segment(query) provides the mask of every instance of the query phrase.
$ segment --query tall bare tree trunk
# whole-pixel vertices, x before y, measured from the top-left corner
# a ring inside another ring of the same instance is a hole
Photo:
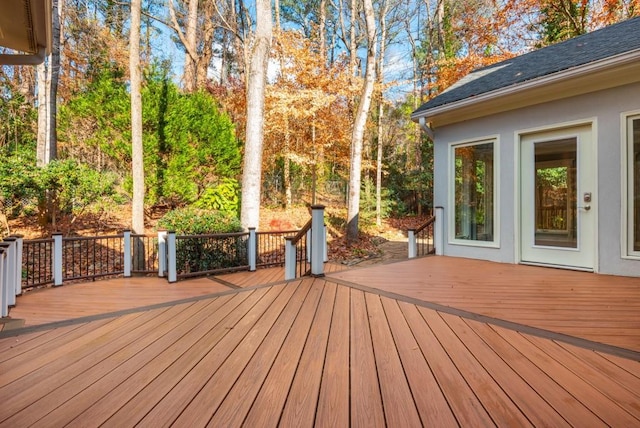
[[[252,42],[247,83],[247,95],[246,136],[243,169],[242,190],[241,223],[243,228],[258,227],[259,223],[263,141],[264,134],[263,130],[264,120],[264,101],[269,54],[272,36],[272,16],[270,0],[256,0],[256,28]]]
[[[57,118],[57,93],[60,63],[61,14],[63,6],[62,0],[54,0],[52,4],[52,49],[51,53],[42,64],[38,65],[37,69],[38,87],[38,124],[37,147],[37,166],[44,166],[57,157],[57,130],[56,126]]]
[[[382,169],[383,147],[383,127],[384,105],[384,95],[383,91],[385,58],[387,30],[387,21],[388,2],[383,0],[381,8],[380,17],[381,34],[380,37],[380,49],[378,63],[378,74],[377,78],[380,88],[378,108],[377,150],[376,169],[376,222],[377,226],[381,226],[382,222]]]
[[[347,226],[347,243],[352,243],[358,240],[359,227],[358,225],[360,194],[362,157],[363,139],[367,120],[370,108],[375,79],[375,60],[376,56],[375,21],[373,8],[371,0],[364,0],[364,8],[368,45],[365,80],[359,105],[353,128],[349,186],[349,196]]]
[[[141,9],[141,0],[131,0],[131,24],[129,42],[129,59],[131,102],[132,161],[133,196],[132,201],[132,231],[136,234],[144,234],[144,195],[145,191],[144,184],[143,143],[142,136],[142,112],[141,89],[140,50],[140,31]]]
[[[184,88],[186,92],[192,92],[196,90],[196,70],[197,58],[192,57],[191,53],[196,51],[198,13],[199,0],[189,0],[185,35],[186,41],[189,45],[190,49],[187,49],[185,54],[184,73]]]
[[[319,6],[320,10],[319,29],[320,54],[323,60],[326,66],[327,53],[326,40],[326,20],[327,16],[326,7],[326,0],[321,0]]]
[[[196,81],[194,91],[205,86],[207,82],[209,66],[210,66],[213,54],[215,31],[215,21],[214,23],[215,7],[214,0],[204,0],[203,10],[204,14],[204,21],[202,33],[202,46],[203,46],[201,55],[198,57],[196,67]]]
[[[287,210],[291,208],[292,202],[292,196],[291,173],[291,163],[290,156],[291,152],[290,135],[288,120],[285,115],[285,133],[284,137],[285,141],[284,160],[284,170],[283,177],[285,192],[285,205]]]
[[[350,71],[352,75],[357,75],[357,55],[356,32],[356,17],[358,13],[357,3],[356,0],[351,0],[351,9],[350,28],[349,49],[350,67]]]

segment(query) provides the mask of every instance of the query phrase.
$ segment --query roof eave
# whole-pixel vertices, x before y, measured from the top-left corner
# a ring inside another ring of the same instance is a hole
[[[640,81],[640,49],[548,75],[461,100],[411,114],[411,119],[416,122],[422,120],[430,126],[455,123],[460,121],[489,115],[508,110],[590,92],[616,86],[634,81]],[[566,86],[567,81],[575,81],[575,88],[567,88],[563,91],[551,91],[544,97],[530,97],[535,93],[545,89],[561,85]],[[636,72],[626,72],[627,79],[623,80],[608,81],[598,78],[606,75],[630,68]],[[596,80],[597,85],[584,85],[589,80]],[[438,118],[444,118],[446,123],[438,123]],[[505,98],[510,98],[512,102],[504,103]]]
[[[3,26],[0,26],[0,34],[9,38],[0,38],[0,45],[13,49],[15,53],[0,54],[0,65],[36,65],[43,62],[46,55],[51,52],[52,42],[52,5],[51,0],[18,0],[8,7],[6,13],[0,21],[10,26],[9,34],[4,34],[1,30]],[[26,28],[25,32],[15,31],[20,26],[10,25],[11,21],[18,22],[23,22]],[[23,13],[25,7],[29,11],[27,21],[24,21],[25,17]],[[17,4],[24,4],[24,8],[17,6]]]

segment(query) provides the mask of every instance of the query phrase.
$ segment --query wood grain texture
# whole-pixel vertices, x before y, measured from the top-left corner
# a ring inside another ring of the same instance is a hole
[[[640,362],[615,355],[519,330],[523,325],[496,322],[417,299],[369,287],[369,268],[358,269],[357,284],[328,276],[265,285],[255,284],[143,307],[24,330],[10,336],[0,332],[0,427],[33,426],[123,427],[132,426],[491,426],[636,426],[640,424]],[[552,314],[556,318],[549,325],[580,329],[587,321],[569,319],[569,312],[546,308],[532,291],[519,291],[504,299],[524,311],[534,321]],[[633,336],[633,320],[630,315],[615,320],[603,310],[584,331],[609,338],[598,323],[606,318],[610,330],[625,317],[628,330],[615,336]],[[468,304],[508,313],[495,301],[478,292],[467,297]],[[394,272],[397,282],[411,283],[403,277],[410,272],[404,262],[385,266]],[[634,299],[632,286],[613,300]],[[462,305],[466,300],[456,289],[451,296]],[[586,306],[590,296],[583,294],[575,303]],[[546,269],[552,282],[556,271]],[[602,299],[603,293],[593,293],[593,299]]]

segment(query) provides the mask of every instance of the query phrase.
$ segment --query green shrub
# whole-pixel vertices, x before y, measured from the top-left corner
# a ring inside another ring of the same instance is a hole
[[[221,183],[214,187],[210,187],[205,190],[200,198],[193,204],[198,208],[209,210],[221,211],[232,215],[237,216],[239,211],[239,196],[240,186],[237,180],[230,178],[224,178]]]
[[[221,212],[204,210],[192,207],[188,207],[170,211],[161,218],[158,222],[158,228],[173,231],[180,235],[212,234],[217,233],[230,233],[243,231],[237,217]]]

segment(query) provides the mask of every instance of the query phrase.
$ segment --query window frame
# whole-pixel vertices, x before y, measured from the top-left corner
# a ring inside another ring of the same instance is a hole
[[[634,179],[633,138],[633,121],[640,120],[640,110],[623,113],[621,118],[622,162],[623,166],[622,177],[622,219],[621,224],[622,228],[621,233],[622,258],[640,260],[640,250],[634,250],[634,227],[640,227],[640,224],[635,225],[633,220],[634,202],[633,204],[634,190]],[[640,169],[636,172],[640,173]]]
[[[490,248],[500,248],[500,207],[499,203],[500,187],[499,179],[500,175],[499,136],[495,135],[486,137],[463,141],[449,143],[448,158],[448,210],[447,221],[448,225],[447,230],[447,240],[448,244],[453,245]],[[481,240],[462,239],[456,238],[455,232],[456,222],[455,216],[456,210],[455,201],[456,181],[456,149],[475,146],[485,144],[493,144],[493,239],[489,241]]]

